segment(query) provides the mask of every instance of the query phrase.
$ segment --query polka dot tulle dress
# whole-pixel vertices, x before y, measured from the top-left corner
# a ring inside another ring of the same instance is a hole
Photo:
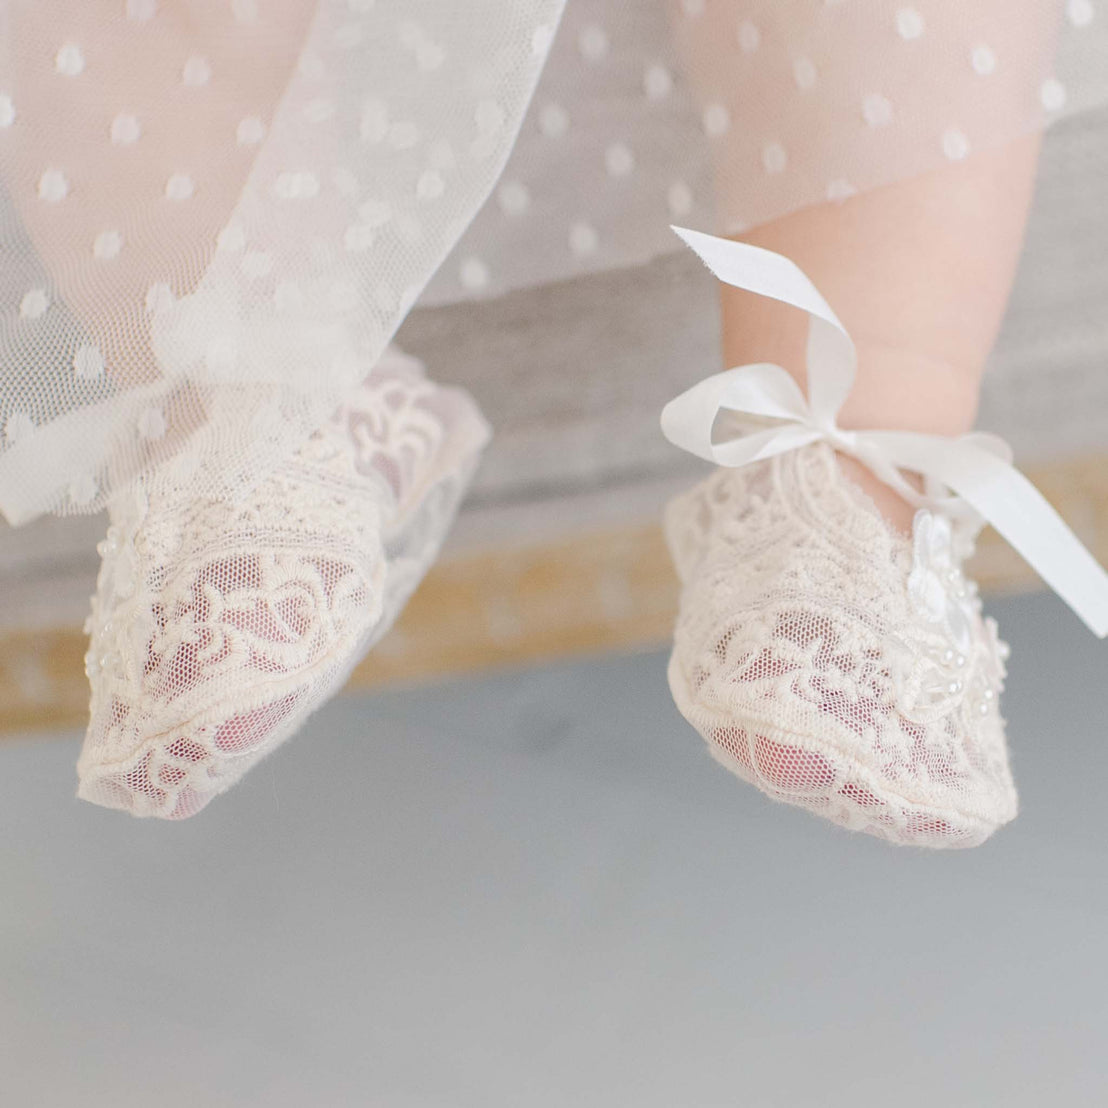
[[[0,509],[14,523],[43,511],[94,511],[137,475],[174,467],[207,495],[224,498],[252,484],[268,463],[296,448],[365,374],[412,305],[479,297],[642,261],[672,248],[671,221],[735,232],[804,206],[837,200],[968,155],[1108,99],[1108,15],[1092,0],[951,3],[946,0],[679,0],[634,4],[584,0],[479,0],[461,7],[436,0],[87,0],[31,5],[8,1],[0,10],[6,49],[0,59],[0,236],[4,263],[0,277]]]

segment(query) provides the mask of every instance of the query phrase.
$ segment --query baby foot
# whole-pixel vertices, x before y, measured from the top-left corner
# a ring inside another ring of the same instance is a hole
[[[682,581],[682,598],[668,678],[678,708],[703,736],[716,760],[772,797],[896,843],[943,847],[975,846],[1016,815],[1017,802],[998,705],[1008,648],[998,641],[994,621],[982,618],[975,587],[960,571],[973,539],[939,514],[917,512],[911,540],[898,532],[844,475],[830,446],[818,443],[741,469],[723,469],[669,506],[666,534]]]
[[[195,813],[295,731],[307,717],[337,690],[366,651],[385,633],[434,558],[449,527],[489,432],[468,394],[427,382],[417,361],[390,349],[349,402],[287,462],[265,478],[244,505],[197,500],[184,488],[138,485],[114,503],[89,625],[90,725],[78,765],[79,797],[142,816],[182,819]]]

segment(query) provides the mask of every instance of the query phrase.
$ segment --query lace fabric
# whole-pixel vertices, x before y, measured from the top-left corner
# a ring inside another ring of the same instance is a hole
[[[683,588],[669,678],[676,705],[707,741],[714,758],[770,796],[896,843],[949,847],[977,845],[1015,815],[1017,803],[998,704],[1007,652],[960,567],[973,537],[952,535],[939,516],[918,512],[912,541],[892,530],[866,496],[842,476],[829,445],[818,443],[742,469],[722,469],[669,506],[665,528]]]
[[[467,395],[426,382],[416,361],[390,353],[358,391],[301,449],[238,504],[196,498],[188,487],[170,487],[165,480],[140,485],[115,501],[89,626],[91,642],[87,663],[92,690],[90,730],[78,765],[81,797],[140,815],[182,818],[193,814],[291,734],[341,684],[365,651],[385,633],[438,551],[489,431]]]

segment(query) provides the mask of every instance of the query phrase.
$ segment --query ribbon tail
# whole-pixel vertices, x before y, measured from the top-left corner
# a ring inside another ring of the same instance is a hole
[[[1024,475],[987,446],[978,445],[971,440],[951,439],[906,432],[867,432],[865,437],[881,445],[898,466],[933,476],[964,498],[999,532],[1099,638],[1108,637],[1108,573],[1081,543],[1054,508]]]
[[[856,350],[848,332],[807,275],[788,258],[763,248],[671,225],[671,229],[695,252],[710,271],[723,283],[773,299],[808,312],[810,319],[807,353],[808,399],[812,412],[821,424],[830,425],[851,391],[856,371]]]

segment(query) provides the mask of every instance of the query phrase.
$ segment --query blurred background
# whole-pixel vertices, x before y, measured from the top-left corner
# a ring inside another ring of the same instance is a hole
[[[773,805],[716,766],[670,704],[663,669],[677,591],[657,523],[662,503],[703,471],[657,432],[660,405],[717,364],[716,287],[692,257],[673,255],[632,270],[584,277],[479,303],[416,309],[398,339],[440,378],[472,389],[498,432],[449,547],[394,631],[356,672],[349,689],[234,791],[185,825],[142,823],[74,801],[74,762],[87,700],[81,633],[104,519],[47,520],[0,536],[0,1105],[25,1106],[450,1106],[821,1107],[882,1100],[908,1107],[1108,1104],[1108,954],[1103,947],[1108,851],[1100,783],[1108,774],[1108,651],[989,534],[974,566],[1014,654],[1005,705],[1024,814],[982,849],[952,856],[898,851]],[[1011,440],[1019,462],[1102,561],[1108,563],[1108,258],[1108,115],[1087,113],[1052,129],[1020,276],[986,387],[980,425]]]

